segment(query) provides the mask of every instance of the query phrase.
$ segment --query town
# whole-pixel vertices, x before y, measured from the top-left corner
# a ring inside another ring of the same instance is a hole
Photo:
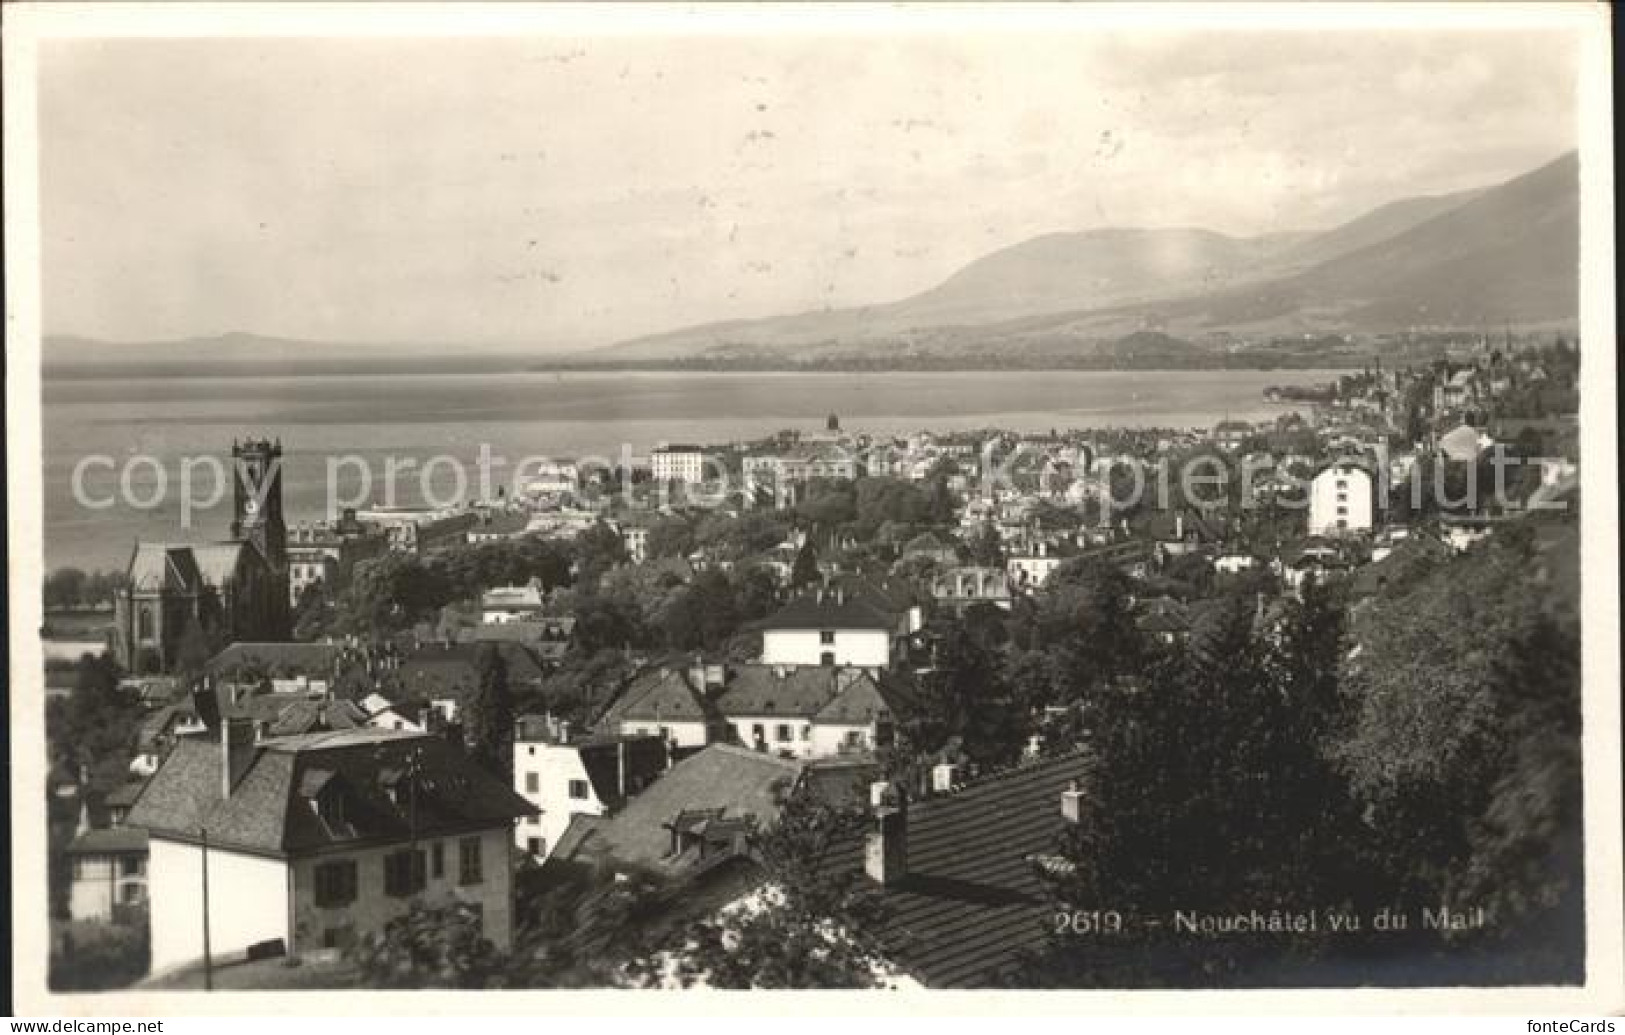
[[[559,460],[530,473],[523,491],[441,508],[358,506],[309,522],[283,514],[284,429],[253,429],[228,447],[237,474],[230,534],[219,542],[138,542],[121,572],[53,571],[44,584],[53,987],[933,987],[1311,984],[1332,965],[1358,965],[1403,936],[1470,978],[1512,929],[1560,929],[1577,902],[1578,746],[1558,735],[1578,728],[1578,347],[1559,336],[1481,337],[1430,363],[1373,365],[1279,404],[1277,419],[1192,429],[1070,428],[877,436],[829,420],[752,442],[664,444],[629,471]],[[1135,917],[1387,905],[1394,897],[1484,922],[1314,943],[1178,944]],[[1110,909],[1127,919],[1110,937],[1057,931],[1055,916]],[[1556,983],[1581,964],[1532,946]]]

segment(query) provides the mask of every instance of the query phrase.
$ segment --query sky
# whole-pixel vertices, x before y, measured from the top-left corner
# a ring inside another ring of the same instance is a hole
[[[84,39],[42,42],[39,69],[42,267],[45,331],[137,343],[239,331],[325,342],[436,343],[546,351],[590,346],[702,322],[896,300],[934,285],[971,260],[1041,233],[1107,226],[1200,226],[1238,236],[1328,228],[1396,198],[1493,184],[1534,168],[1576,145],[1575,50],[1565,37],[1520,31],[1126,33],[1098,31],[967,34],[588,36],[510,38]]]

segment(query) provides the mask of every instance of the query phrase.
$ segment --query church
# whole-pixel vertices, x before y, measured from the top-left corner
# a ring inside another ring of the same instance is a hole
[[[195,625],[209,653],[233,641],[284,641],[291,635],[286,530],[282,507],[281,442],[252,439],[233,445],[233,515],[230,540],[200,544],[136,543],[127,572],[128,580],[115,601],[114,653],[124,670],[134,673],[166,672],[176,668],[184,638]]]

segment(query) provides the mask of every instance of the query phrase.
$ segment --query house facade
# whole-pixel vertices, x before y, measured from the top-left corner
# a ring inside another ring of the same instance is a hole
[[[547,860],[575,816],[610,816],[663,772],[669,763],[666,742],[656,735],[571,737],[568,725],[522,719],[514,747],[514,790],[537,810],[520,821],[514,829],[514,844],[538,862]]]
[[[1374,521],[1374,493],[1372,476],[1364,467],[1350,462],[1337,462],[1317,473],[1311,484],[1308,532],[1310,536],[1341,536],[1371,531]]]
[[[257,741],[246,724],[227,720],[215,735],[181,741],[135,803],[127,823],[148,833],[152,966],[157,972],[202,958],[205,926],[217,960],[277,942],[291,955],[342,947],[405,913],[414,901],[467,903],[479,912],[483,935],[500,948],[510,946],[513,932],[512,830],[515,819],[531,814],[532,807],[441,737],[370,729],[347,730]]]

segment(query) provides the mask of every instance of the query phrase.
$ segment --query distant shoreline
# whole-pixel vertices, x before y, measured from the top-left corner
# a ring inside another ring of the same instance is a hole
[[[1048,362],[1044,363],[996,362],[967,363],[886,361],[811,363],[781,362],[736,362],[724,363],[685,361],[569,362],[533,363],[518,362],[458,365],[410,363],[315,363],[285,362],[211,366],[159,364],[105,365],[43,368],[42,380],[60,382],[117,379],[221,379],[279,377],[308,377],[445,376],[458,374],[671,372],[676,373],[861,373],[1126,372],[1233,371],[1267,372],[1274,370],[1358,369],[1378,358],[1375,354],[1369,356],[1307,357],[1299,361],[1171,363],[1164,361],[1137,363]]]

